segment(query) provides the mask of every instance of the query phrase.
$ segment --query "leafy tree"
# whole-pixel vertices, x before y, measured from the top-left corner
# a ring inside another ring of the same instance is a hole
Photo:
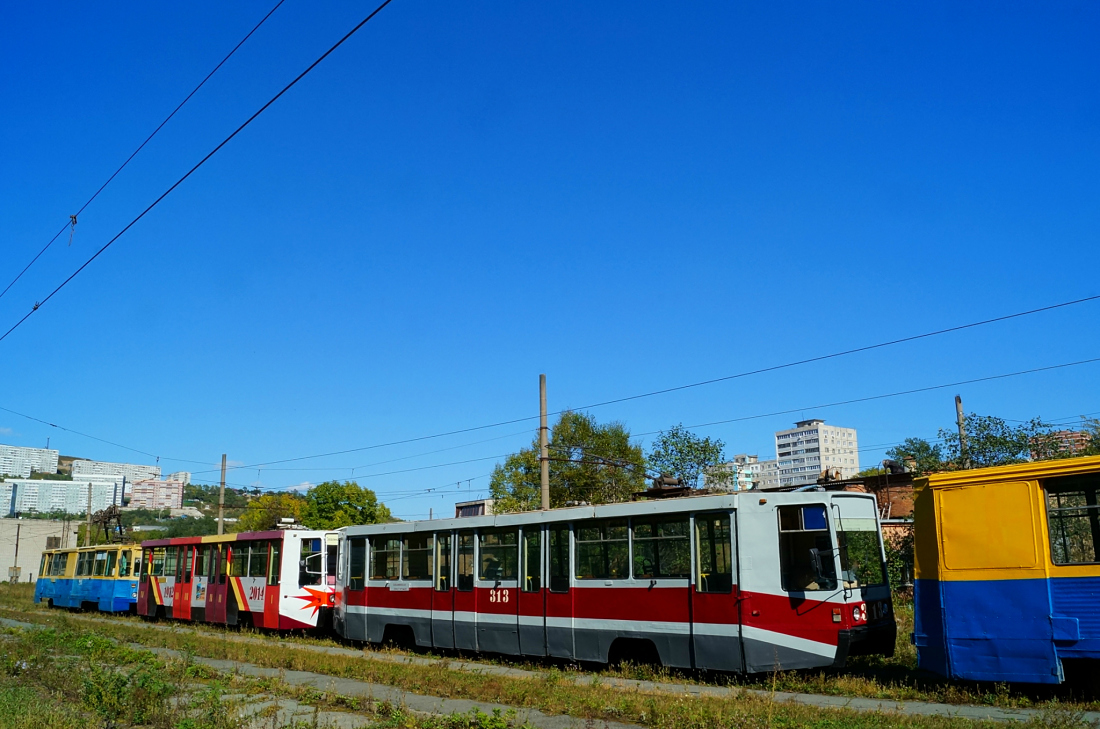
[[[1036,418],[1017,426],[1010,425],[1001,418],[970,413],[963,417],[968,442],[964,451],[957,430],[940,429],[938,433],[944,444],[945,459],[955,468],[979,468],[1020,463],[1030,460],[1034,455],[1040,458],[1059,457],[1061,448],[1051,436],[1051,427]]]
[[[252,500],[238,518],[237,530],[243,532],[262,531],[273,530],[282,518],[292,518],[300,522],[306,503],[303,498],[293,493],[276,493],[263,495]]]
[[[376,494],[371,490],[360,486],[354,481],[341,482],[335,481],[328,481],[316,485],[309,489],[305,496],[305,507],[302,513],[302,524],[311,529],[333,529],[345,526],[386,522],[392,519],[389,509],[382,503],[378,501]]]
[[[550,505],[557,508],[572,500],[592,503],[608,503],[628,500],[631,494],[645,487],[645,461],[641,447],[630,444],[630,434],[620,422],[598,424],[592,416],[584,413],[564,412],[550,430],[549,441]],[[490,494],[496,501],[495,508],[502,512],[535,510],[541,507],[539,441],[537,430],[530,446],[512,455],[494,468],[490,483]]]
[[[857,473],[857,477],[870,477],[882,475],[886,473],[886,470],[880,466],[874,466],[862,470]]]
[[[685,486],[698,489],[704,476],[708,483],[727,484],[732,476],[732,469],[726,465],[723,441],[707,437],[699,437],[679,424],[658,435],[651,448],[647,460],[651,469],[657,472],[681,478]]]
[[[910,437],[897,446],[886,451],[886,455],[891,459],[903,464],[918,476],[946,469],[943,454],[943,447],[939,444],[933,444],[923,438]]]

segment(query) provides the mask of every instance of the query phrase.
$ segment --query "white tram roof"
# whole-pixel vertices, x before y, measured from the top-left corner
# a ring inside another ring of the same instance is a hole
[[[360,536],[374,534],[467,530],[596,519],[608,519],[647,515],[732,509],[737,509],[740,500],[745,499],[756,505],[764,501],[768,504],[820,503],[837,497],[875,500],[875,495],[857,492],[821,491],[781,492],[763,491],[746,491],[609,504],[594,506],[581,506],[490,515],[427,520],[421,520],[350,526],[339,528],[347,536]]]

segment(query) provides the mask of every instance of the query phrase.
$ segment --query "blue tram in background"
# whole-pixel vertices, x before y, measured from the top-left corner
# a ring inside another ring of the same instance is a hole
[[[1100,652],[1100,457],[1084,457],[933,474],[916,482],[915,516],[915,642],[920,667],[954,679],[1007,682],[1062,683],[1068,672],[1096,676]]]
[[[131,612],[136,611],[141,545],[100,545],[77,548],[48,550],[43,553],[35,589],[34,603],[46,602],[48,606],[114,612]]]

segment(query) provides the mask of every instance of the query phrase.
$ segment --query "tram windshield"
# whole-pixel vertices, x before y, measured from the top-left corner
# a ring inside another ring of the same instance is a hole
[[[839,510],[834,510],[835,522],[841,567],[841,577],[844,587],[850,589],[885,584],[887,580],[882,555],[882,546],[873,502],[865,499],[837,499],[835,503]]]

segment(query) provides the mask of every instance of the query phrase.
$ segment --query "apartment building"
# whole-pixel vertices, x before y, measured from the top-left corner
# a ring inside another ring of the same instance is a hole
[[[820,418],[796,422],[795,428],[776,432],[775,439],[778,468],[779,486],[788,487],[815,484],[824,471],[836,472],[840,478],[853,478],[859,471],[857,429],[826,425]]]
[[[184,485],[183,481],[169,480],[140,480],[133,483],[129,489],[129,508],[143,508],[153,510],[182,508]]]
[[[87,476],[106,476],[125,477],[127,481],[132,483],[141,480],[159,480],[161,476],[161,468],[157,466],[151,466],[131,464],[106,462],[78,459],[72,462],[72,475],[75,481]]]
[[[29,478],[32,472],[53,474],[57,472],[58,468],[59,451],[55,450],[7,445],[0,444],[0,475]]]
[[[93,513],[114,505],[122,506],[123,483],[121,478],[92,476],[78,481],[67,481],[19,479],[11,479],[0,482],[0,517],[20,512],[45,514],[54,513],[81,514],[87,511],[89,490],[91,494]]]

